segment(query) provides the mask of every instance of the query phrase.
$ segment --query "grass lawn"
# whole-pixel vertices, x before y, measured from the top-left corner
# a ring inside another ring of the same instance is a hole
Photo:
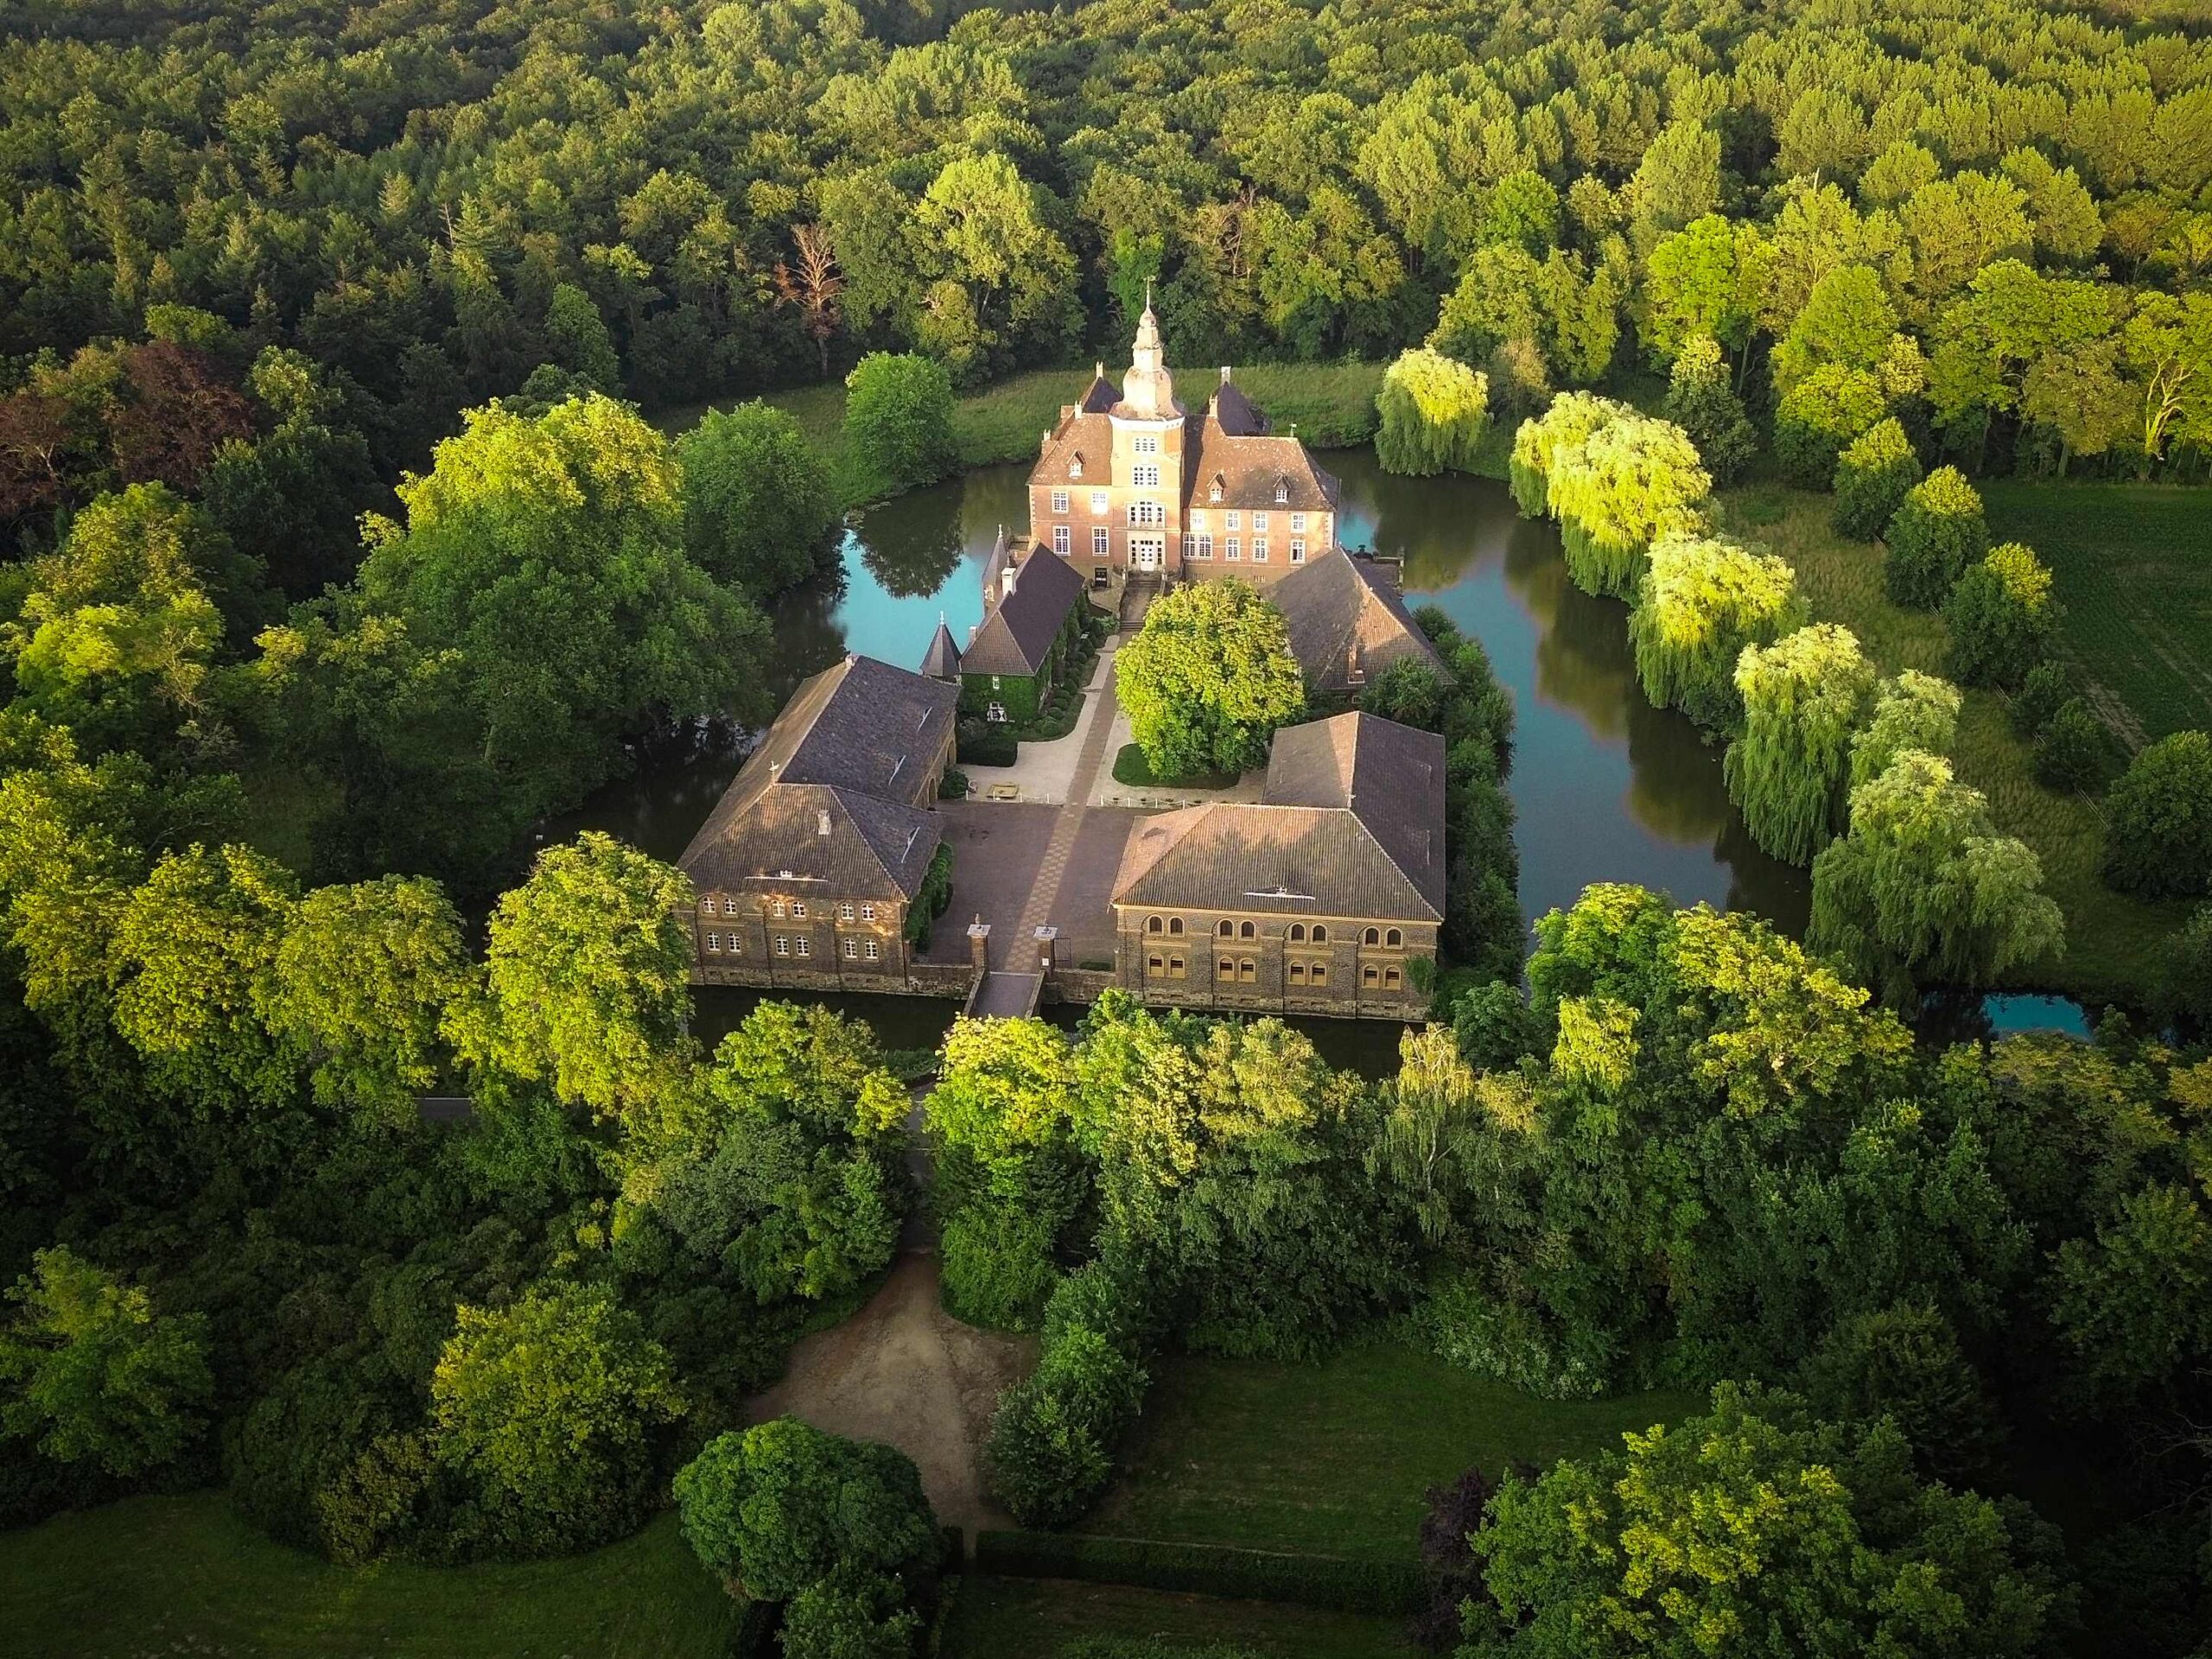
[[[682,1543],[673,1515],[661,1516],[637,1536],[586,1556],[536,1563],[443,1569],[393,1563],[365,1569],[343,1568],[274,1543],[236,1517],[219,1492],[173,1497],[139,1497],[0,1536],[0,1647],[20,1659],[122,1659],[172,1654],[400,1659],[497,1655],[502,1659],[719,1659],[729,1650],[734,1606]]]
[[[1237,775],[1202,772],[1182,778],[1163,779],[1154,775],[1140,746],[1134,742],[1123,745],[1117,753],[1111,770],[1115,781],[1135,787],[1186,788],[1223,790],[1233,787],[1238,780]]]
[[[1548,1402],[1470,1375],[1409,1347],[1376,1344],[1351,1348],[1319,1365],[1193,1358],[1168,1361],[1146,1405],[1128,1471],[1080,1528],[1100,1535],[1208,1542],[1376,1559],[1413,1559],[1426,1491],[1475,1465],[1494,1474],[1517,1459],[1545,1468],[1560,1457],[1617,1447],[1621,1433],[1681,1419],[1703,1403],[1695,1394],[1649,1394],[1592,1402]]]
[[[1378,362],[1376,363],[1262,365],[1236,370],[1236,380],[1269,415],[1281,432],[1295,426],[1313,448],[1343,448],[1368,441],[1375,428],[1374,400],[1385,366]],[[960,396],[954,414],[955,435],[962,468],[1032,458],[1063,404],[1073,401],[1088,382],[1090,365],[1027,372]],[[842,468],[844,386],[836,382],[766,393],[766,400],[792,415],[812,443]],[[659,410],[651,417],[655,427],[674,436],[690,429],[710,405],[680,405]],[[1183,371],[1183,401],[1196,412],[1210,395],[1217,371],[1209,368]]]
[[[1325,1612],[1264,1602],[1222,1599],[1109,1585],[970,1576],[963,1579],[946,1629],[942,1659],[1048,1659],[1082,1638],[1097,1637],[1148,1637],[1198,1647],[1224,1643],[1286,1659],[1376,1659],[1379,1656],[1410,1654],[1399,1618]]]
[[[2100,878],[2103,834],[2101,804],[2092,797],[2056,794],[2035,781],[2029,746],[2013,734],[2002,696],[1984,690],[1967,690],[1961,710],[1955,760],[1959,777],[1985,793],[1998,826],[2029,843],[2043,861],[2045,887],[2065,913],[2068,947],[2062,961],[2033,969],[2024,988],[2064,990],[2088,999],[2142,1001],[2159,961],[2152,942],[2180,927],[2193,907],[2187,902],[2151,905],[2111,891]],[[1758,484],[1723,494],[1727,528],[1768,548],[1793,564],[1814,618],[1848,626],[1885,673],[1908,667],[1942,674],[1947,634],[1940,615],[1897,607],[1885,595],[1881,549],[1840,539],[1828,526],[1831,497]]]
[[[2133,746],[2190,728],[2212,730],[2212,490],[2170,486],[2002,482],[1981,485],[1993,537],[2026,543],[2050,566],[2067,614],[2063,630],[2065,646],[2084,675],[2111,695],[2100,708]]]

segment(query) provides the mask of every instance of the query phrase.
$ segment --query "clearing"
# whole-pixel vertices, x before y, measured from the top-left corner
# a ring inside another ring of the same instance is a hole
[[[2145,1001],[2161,954],[2152,945],[2182,926],[2193,907],[2187,900],[2152,905],[2110,890],[2102,881],[2103,822],[2101,801],[2092,796],[2055,793],[2033,778],[2031,746],[2012,733],[2004,696],[1986,690],[1965,690],[1955,755],[1958,777],[1985,793],[1998,827],[2027,842],[2043,861],[2045,891],[2059,904],[2066,923],[2066,948],[2059,962],[2037,967],[2015,988],[2061,990],[2089,1001]],[[1940,615],[1897,607],[1884,592],[1882,548],[1842,540],[1830,528],[1831,496],[1757,484],[1722,496],[1727,529],[1784,558],[1796,570],[1814,619],[1847,626],[1885,674],[1907,667],[1943,675],[1947,632]],[[2075,619],[2069,617],[2067,639],[2075,641]],[[2024,525],[2008,525],[1999,533],[2012,535]],[[1992,506],[1993,531],[2003,522]],[[2180,499],[2182,492],[2151,492]],[[2053,486],[2035,486],[2038,497]]]
[[[1474,1465],[1496,1475],[1516,1459],[1544,1468],[1560,1458],[1616,1447],[1620,1433],[1678,1420],[1702,1407],[1697,1394],[1654,1393],[1592,1401],[1549,1402],[1473,1376],[1411,1348],[1376,1344],[1352,1346],[1318,1363],[1187,1358],[1160,1361],[1161,1374],[1143,1408],[1128,1471],[1077,1529],[1097,1534],[1389,1560],[1413,1559],[1427,1491]]]
[[[2140,726],[2120,734],[2137,742],[2191,728],[2212,730],[2212,490],[2170,486],[1993,481],[1981,486],[1993,538],[2025,542],[2052,569],[2058,596],[2068,610],[2062,633],[2068,652],[2088,679],[2113,694]]]
[[[236,1516],[222,1493],[134,1498],[0,1535],[0,1629],[16,1659],[140,1659],[140,1656],[230,1654],[266,1659],[463,1659],[480,1655],[506,1659],[719,1659],[729,1651],[736,1607],[682,1541],[673,1514],[659,1516],[638,1535],[586,1555],[537,1562],[437,1568],[397,1562],[348,1569],[275,1543]]]

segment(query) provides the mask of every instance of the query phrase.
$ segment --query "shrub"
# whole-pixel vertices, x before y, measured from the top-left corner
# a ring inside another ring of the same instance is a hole
[[[977,715],[961,718],[957,726],[957,760],[963,766],[1012,766],[1018,759],[1019,741],[1009,728],[1001,723],[991,722]]]
[[[1950,638],[1949,658],[1953,674],[1967,683],[2010,688],[2021,684],[2031,670],[2042,661],[2062,610],[2053,595],[2051,574],[2026,546],[2010,542],[1995,548],[1959,579],[1943,608]]]
[[[921,1630],[921,1619],[906,1603],[905,1588],[898,1580],[879,1573],[842,1567],[803,1589],[789,1602],[780,1630],[783,1659],[910,1659]]]
[[[2072,695],[2069,675],[2063,665],[2055,661],[2044,661],[2030,669],[2009,702],[2009,714],[2015,734],[2024,738],[2032,738]]]
[[[2059,706],[2034,737],[2033,769],[2038,780],[2053,790],[2079,793],[2094,786],[2102,770],[2108,743],[2105,728],[2084,700],[2073,696]]]
[[[1114,1451],[1141,1405],[1148,1379],[1137,1357],[1144,1347],[1147,1294],[1133,1277],[1095,1261],[1064,1280],[1046,1306],[1043,1351],[1035,1373],[1001,1396],[986,1452],[994,1491],[1024,1525],[1058,1525],[1072,1519],[1091,1503],[1112,1478]]]
[[[936,849],[910,909],[905,934],[909,944],[918,950],[926,948],[934,923],[944,912],[950,899],[953,853],[950,843],[941,843]]]
[[[2212,890],[2212,738],[2199,730],[2171,734],[2139,752],[2107,796],[2106,879],[2113,887],[2150,898],[2199,895]]]
[[[1909,492],[1888,525],[1885,581],[1889,598],[1899,604],[1926,609],[1939,607],[1965,570],[1988,551],[1989,541],[1981,499],[1955,467],[1940,467]]]
[[[961,799],[967,798],[970,789],[969,780],[965,772],[956,767],[948,767],[940,782],[938,798],[941,799]]]
[[[753,1599],[788,1601],[834,1573],[882,1573],[931,1559],[938,1543],[936,1524],[912,1461],[891,1446],[833,1435],[788,1417],[716,1436],[672,1483],[684,1535],[702,1563],[726,1584]]]
[[[1923,478],[1923,468],[1900,423],[1893,418],[1883,421],[1854,441],[1840,455],[1834,476],[1835,502],[1832,521],[1839,535],[1865,543],[1875,540],[1890,523],[1909,493]]]
[[[1409,1633],[1415,1644],[1435,1653],[1455,1652],[1462,1630],[1461,1606],[1469,1598],[1488,1596],[1469,1539],[1484,1524],[1495,1484],[1478,1469],[1469,1469],[1450,1484],[1430,1487],[1424,1497],[1428,1509],[1419,1529],[1420,1554],[1428,1585],[1424,1605],[1414,1614]]]

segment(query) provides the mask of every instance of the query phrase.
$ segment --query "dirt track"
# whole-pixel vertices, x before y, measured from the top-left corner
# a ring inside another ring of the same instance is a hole
[[[982,1451],[998,1393],[1035,1363],[1034,1340],[995,1335],[954,1320],[940,1306],[938,1258],[927,1242],[912,1235],[887,1281],[856,1316],[833,1329],[808,1336],[797,1346],[783,1380],[750,1405],[754,1422],[791,1414],[823,1430],[889,1443],[913,1459],[940,1522],[961,1526],[971,1546],[976,1530],[1013,1524],[989,1497],[982,1470]]]

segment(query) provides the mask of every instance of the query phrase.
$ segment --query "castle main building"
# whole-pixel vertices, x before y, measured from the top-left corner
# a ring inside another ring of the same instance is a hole
[[[1338,546],[1338,481],[1316,465],[1295,435],[1275,434],[1268,418],[1236,385],[1225,365],[1202,416],[1192,417],[1178,397],[1164,356],[1156,318],[1148,302],[1139,321],[1129,369],[1116,390],[1101,364],[1078,403],[1063,407],[1057,425],[1045,435],[1029,489],[1032,537],[1100,588],[1131,574],[1169,581],[1236,575],[1262,588]]]

